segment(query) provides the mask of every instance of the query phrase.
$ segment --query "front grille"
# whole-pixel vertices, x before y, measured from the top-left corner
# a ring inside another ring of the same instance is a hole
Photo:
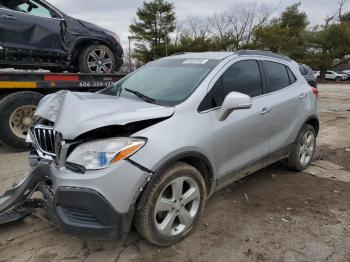
[[[55,132],[52,127],[44,126],[35,126],[33,130],[33,134],[35,138],[36,143],[39,148],[39,150],[43,152],[43,153],[51,156],[55,156]]]

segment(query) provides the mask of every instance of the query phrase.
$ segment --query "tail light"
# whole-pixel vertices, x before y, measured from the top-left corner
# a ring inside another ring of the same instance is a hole
[[[319,92],[317,88],[313,87],[312,88],[313,93],[318,99],[319,95]]]

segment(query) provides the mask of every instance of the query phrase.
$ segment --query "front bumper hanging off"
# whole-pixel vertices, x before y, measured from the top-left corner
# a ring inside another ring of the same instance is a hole
[[[0,198],[0,226],[21,221],[22,220],[33,212],[34,208],[43,207],[44,199],[29,199],[32,195],[39,187],[48,176],[50,173],[50,167],[46,165],[43,165],[38,167],[32,172],[24,178],[21,182],[17,184],[12,188],[4,193]]]
[[[24,180],[16,185],[2,196],[0,196],[0,226],[11,224],[22,221],[25,218],[33,213],[36,208],[41,208],[44,210],[45,218],[57,228],[63,231],[77,235],[91,237],[95,239],[120,239],[129,233],[134,212],[134,207],[124,214],[118,213],[102,195],[92,189],[72,187],[60,187],[53,193],[51,169],[49,165],[39,165],[36,169],[26,176]],[[33,193],[37,191],[41,193],[42,197],[35,199],[32,198]]]

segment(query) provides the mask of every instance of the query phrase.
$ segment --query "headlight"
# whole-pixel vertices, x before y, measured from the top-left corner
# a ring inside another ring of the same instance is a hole
[[[142,139],[136,138],[120,138],[116,138],[86,143],[78,146],[70,155],[66,161],[83,166],[88,170],[94,170],[106,168],[115,163],[124,159],[138,151],[144,145],[146,141]]]
[[[114,38],[120,43],[120,39],[118,35],[114,32],[113,31],[105,30],[105,33],[113,37]]]

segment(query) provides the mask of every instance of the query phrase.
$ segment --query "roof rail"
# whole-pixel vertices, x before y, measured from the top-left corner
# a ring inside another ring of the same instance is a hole
[[[280,54],[271,52],[271,51],[252,50],[251,50],[240,50],[236,52],[238,56],[255,55],[264,56],[269,57],[276,58],[290,62],[292,61],[292,59],[285,55]]]
[[[175,53],[170,56],[174,56],[186,54],[186,52],[177,52],[179,53]]]

